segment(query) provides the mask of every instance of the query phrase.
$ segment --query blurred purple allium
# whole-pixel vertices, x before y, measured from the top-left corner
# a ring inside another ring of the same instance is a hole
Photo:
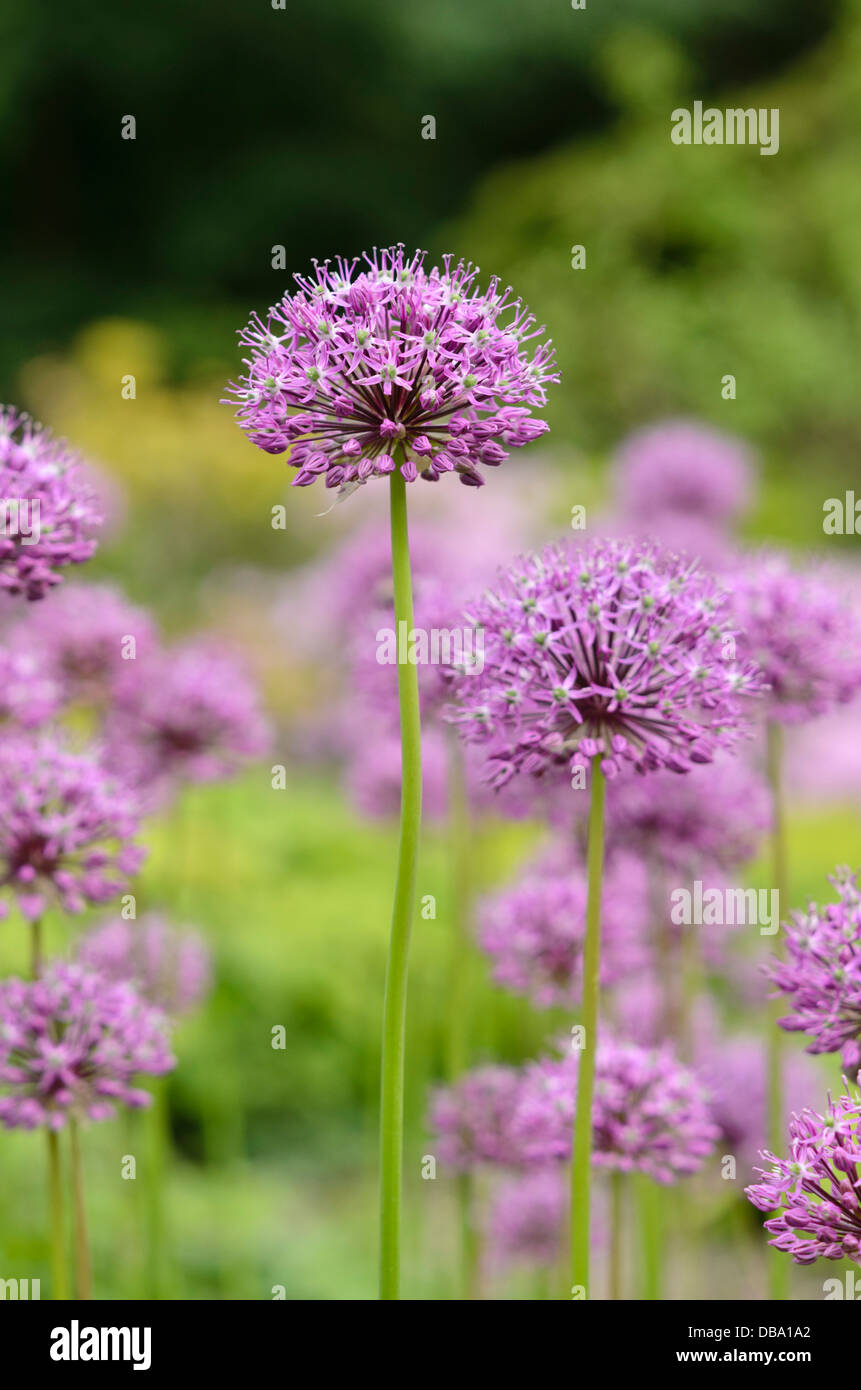
[[[564,1247],[569,1199],[567,1177],[559,1164],[547,1164],[505,1182],[495,1194],[489,1222],[490,1248],[497,1262],[503,1266],[518,1263],[554,1266]]]
[[[806,1108],[789,1120],[790,1158],[782,1159],[765,1150],[762,1156],[772,1167],[758,1169],[763,1180],[745,1189],[747,1197],[759,1211],[780,1213],[763,1224],[773,1236],[769,1244],[790,1254],[797,1264],[812,1264],[817,1258],[836,1259],[847,1258],[861,1265],[861,1107],[858,1092],[847,1085],[844,1093],[834,1101],[829,1098],[825,1115]]]
[[[661,423],[630,435],[620,447],[615,470],[615,489],[619,510],[640,524],[662,518],[669,514],[724,526],[736,520],[750,504],[752,489],[752,470],[749,452],[743,442],[694,422],[677,420]]]
[[[720,1145],[738,1160],[739,1169],[753,1169],[767,1139],[767,1059],[761,1037],[754,1035],[723,1035],[711,1033],[706,1037],[701,1034],[696,1038],[696,1072],[708,1088],[712,1115],[721,1132]],[[813,1101],[821,1089],[817,1065],[804,1055],[790,1052],[783,1058],[783,1080],[786,1108],[795,1113]]]
[[[741,758],[720,757],[706,766],[694,767],[683,777],[662,770],[647,779],[628,774],[618,777],[607,807],[607,846],[623,846],[670,870],[685,873],[695,870],[700,878],[716,869],[731,869],[753,857],[771,824],[771,799],[763,779]]]
[[[361,737],[354,741],[347,753],[345,780],[350,799],[360,813],[374,819],[395,819],[399,813],[401,796],[401,748],[400,737],[396,727],[382,726],[369,715],[361,724]],[[436,726],[430,725],[422,733],[422,802],[423,820],[438,821],[445,817],[448,807],[447,780],[448,775],[447,756],[444,736]]]
[[[261,757],[269,745],[269,728],[260,708],[257,689],[234,654],[203,638],[160,652],[141,667],[128,662],[115,687],[115,703],[107,720],[106,735],[114,763],[132,785],[164,791],[176,780],[208,782],[234,775],[246,760]]]
[[[61,682],[67,699],[102,700],[109,697],[118,679],[126,672],[133,661],[144,659],[153,652],[157,639],[155,623],[146,611],[131,604],[118,590],[106,585],[77,585],[63,588],[51,596],[23,621],[10,630],[7,638],[25,650],[45,652]]]
[[[545,405],[547,385],[558,380],[552,351],[528,310],[493,278],[485,292],[476,289],[477,268],[445,256],[442,269],[425,270],[423,252],[406,258],[400,245],[352,261],[316,262],[313,277],[295,276],[298,289],[270,309],[265,324],[256,314],[239,338],[250,351],[244,376],[229,388],[239,424],[252,441],[270,454],[290,451],[289,463],[298,470],[292,485],[306,486],[322,475],[326,486],[349,490],[398,467],[408,483],[420,477],[436,482],[444,472],[457,472],[463,484],[482,486],[481,467],[502,464],[510,448],[526,444],[547,430],[546,422],[531,417],[530,407]]]
[[[560,544],[523,560],[502,575],[494,592],[485,594],[470,610],[469,621],[484,629],[484,669],[454,680],[461,706],[451,713],[467,740],[487,742],[496,785],[502,785],[517,773],[544,774],[550,767],[572,768],[603,752],[605,773],[612,777],[626,761],[642,772],[667,768],[681,773],[731,747],[743,724],[741,697],[760,691],[761,679],[755,665],[734,660],[734,637],[723,592],[692,565],[650,544],[598,540],[586,551]]]
[[[814,1054],[841,1051],[843,1067],[854,1076],[861,1067],[861,895],[855,874],[841,868],[828,878],[838,893],[838,901],[821,907],[811,902],[806,913],[795,911],[784,925],[783,943],[787,958],[773,960],[768,972],[779,993],[788,995],[793,1011],[778,1022],[785,1030],[805,1033],[813,1039],[806,1051]]]
[[[54,900],[68,913],[82,912],[87,904],[104,904],[123,892],[146,852],[132,843],[138,824],[138,807],[135,799],[107,768],[96,752],[73,752],[48,733],[35,736],[8,733],[0,742],[0,888],[13,895],[22,914],[29,920],[37,920]],[[0,917],[8,914],[9,902],[0,900]]]
[[[708,1092],[693,1072],[681,1065],[668,1045],[653,1050],[603,1037],[598,1043],[593,1110],[593,1164],[623,1172],[638,1171],[665,1185],[698,1170],[720,1136],[709,1109]],[[512,1125],[513,1140],[528,1161],[542,1162],[570,1159],[579,1055],[573,1051],[560,1060],[547,1059],[526,1068]]]
[[[137,1073],[161,1075],[176,1065],[170,1050],[166,1019],[162,1013],[145,1002],[129,984],[112,982],[78,965],[55,965],[43,979],[28,983],[13,978],[0,983],[0,1121],[5,1127],[30,1129],[43,1125],[59,1131],[69,1119],[103,1120],[113,1116],[117,1102],[137,1109],[149,1104],[150,1096],[133,1085]]]
[[[764,704],[768,717],[787,724],[823,715],[839,704],[849,701],[861,688],[861,622],[845,599],[836,577],[793,569],[787,557],[769,553],[754,560],[732,580],[733,610],[740,632],[739,651],[760,664],[769,687]]]
[[[466,1170],[482,1162],[515,1167],[522,1156],[512,1140],[511,1124],[520,1093],[521,1076],[515,1069],[501,1066],[487,1066],[468,1073],[452,1086],[438,1089],[433,1098],[430,1115],[430,1126],[437,1133],[440,1160],[459,1170]]]
[[[572,854],[555,852],[531,864],[515,884],[485,899],[479,909],[480,943],[493,962],[493,978],[498,984],[529,997],[538,1008],[575,1005],[581,997],[583,948],[585,943],[587,890],[585,867]],[[619,852],[607,862],[602,899],[602,939],[601,980],[604,987],[643,969],[650,960],[646,944],[648,889],[645,866],[638,858]]]
[[[0,720],[27,729],[37,728],[53,718],[61,708],[63,700],[63,689],[54,672],[49,654],[40,648],[19,645],[15,640],[14,629],[2,634],[0,649]]]
[[[110,979],[132,983],[143,998],[169,1015],[176,1016],[190,1012],[200,1004],[209,992],[212,981],[211,953],[198,933],[185,928],[175,929],[157,913],[147,913],[134,923],[118,917],[98,926],[81,940],[77,954],[81,963]]]
[[[0,497],[4,505],[0,535],[0,590],[32,600],[41,599],[52,586],[61,582],[60,569],[89,560],[96,547],[95,534],[101,523],[99,508],[78,456],[24,413],[0,405]]]

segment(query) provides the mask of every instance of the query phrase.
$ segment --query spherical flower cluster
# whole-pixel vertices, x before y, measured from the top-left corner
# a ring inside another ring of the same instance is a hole
[[[245,760],[261,756],[268,745],[268,726],[259,707],[257,691],[233,655],[207,641],[198,640],[158,653],[140,670],[132,662],[118,680],[105,734],[115,763],[132,785],[164,791],[174,778],[205,783],[235,774]]]
[[[753,1170],[767,1138],[767,1060],[761,1039],[754,1034],[725,1036],[712,1034],[707,1037],[698,1037],[695,1042],[696,1072],[709,1091],[711,1113],[720,1130],[722,1150],[735,1156],[740,1169]],[[802,1054],[790,1053],[783,1059],[783,1083],[786,1109],[794,1113],[813,1101],[821,1090],[816,1063]]]
[[[8,635],[9,642],[27,652],[41,652],[46,654],[67,699],[101,700],[108,697],[117,681],[133,661],[144,660],[156,645],[156,625],[145,611],[130,604],[120,592],[109,586],[77,585],[71,589],[63,588],[50,596],[26,621],[16,625]]]
[[[780,1020],[781,1027],[789,1031],[804,1032],[813,1039],[807,1050],[812,1053],[842,1052],[843,1067],[855,1075],[861,1066],[861,895],[855,875],[839,869],[829,880],[838,892],[838,902],[820,907],[811,902],[806,913],[795,912],[784,928],[785,959],[774,960],[768,972],[778,991],[791,999],[792,1012]]]
[[[784,1160],[764,1151],[763,1157],[772,1165],[770,1169],[759,1169],[762,1180],[746,1189],[746,1196],[760,1211],[779,1213],[763,1223],[774,1238],[768,1243],[792,1255],[796,1264],[813,1264],[817,1258],[835,1259],[848,1258],[861,1266],[861,1105],[858,1094],[847,1086],[843,1094],[829,1101],[825,1115],[806,1108],[790,1119],[790,1157]]]
[[[452,1086],[438,1090],[431,1106],[430,1122],[439,1139],[439,1156],[443,1162],[459,1170],[466,1170],[482,1162],[514,1166],[520,1161],[520,1154],[512,1139],[511,1124],[518,1100],[521,1081],[518,1071],[502,1066],[487,1066],[467,1074]]]
[[[94,752],[73,752],[48,734],[31,737],[10,733],[0,743],[0,887],[15,896],[19,910],[28,920],[38,920],[54,897],[65,911],[78,914],[88,904],[103,904],[122,893],[144,858],[144,850],[131,843],[137,830],[137,803]],[[9,902],[0,901],[0,917],[8,912]]]
[[[747,448],[737,440],[696,423],[679,420],[664,422],[631,435],[620,448],[615,471],[615,487],[620,510],[640,522],[648,522],[670,515],[721,525],[734,521],[749,505],[751,493],[751,466]]]
[[[540,1008],[575,1005],[581,996],[583,953],[585,941],[587,888],[585,868],[569,854],[556,853],[531,865],[513,886],[486,899],[479,909],[480,943],[493,962],[493,977],[500,985],[528,996]],[[601,981],[606,986],[645,968],[649,959],[645,941],[647,890],[645,867],[639,859],[622,853],[613,856],[607,866],[602,899],[602,940]]]
[[[599,540],[585,552],[559,544],[521,562],[472,608],[468,618],[484,631],[484,667],[454,681],[460,704],[453,714],[467,740],[488,741],[497,786],[523,771],[540,776],[553,766],[571,767],[603,753],[605,774],[614,776],[625,761],[641,772],[667,768],[680,773],[711,759],[732,743],[743,724],[741,697],[761,688],[756,666],[734,660],[735,640],[723,592],[694,566],[649,544]]]
[[[298,289],[271,308],[264,324],[256,315],[239,338],[252,354],[245,359],[246,375],[230,388],[239,423],[254,443],[271,454],[290,450],[290,463],[298,470],[292,484],[304,487],[322,476],[327,487],[352,488],[399,468],[404,479],[437,481],[444,473],[455,472],[466,485],[482,486],[481,466],[496,467],[508,457],[508,449],[526,444],[546,430],[545,422],[531,418],[530,407],[545,404],[547,384],[558,380],[549,343],[534,343],[543,333],[528,310],[493,278],[484,293],[476,288],[477,268],[445,257],[442,269],[425,270],[423,252],[407,258],[399,245],[356,260],[316,263],[313,277],[295,276]]]
[[[133,923],[120,918],[103,923],[82,939],[77,955],[81,963],[111,980],[131,982],[143,998],[169,1015],[176,1016],[190,1012],[201,1003],[210,990],[212,973],[211,955],[201,937],[196,932],[174,929],[158,914],[150,913]]]
[[[489,1223],[490,1247],[497,1261],[503,1266],[519,1262],[553,1266],[562,1251],[568,1205],[568,1183],[559,1165],[549,1163],[503,1184],[495,1195]]]
[[[33,1128],[43,1125],[58,1131],[71,1119],[103,1120],[112,1116],[116,1102],[137,1108],[149,1104],[149,1095],[132,1084],[138,1072],[157,1076],[173,1068],[164,1015],[142,1000],[128,984],[109,982],[100,975],[77,965],[57,965],[41,980],[29,983],[13,978],[0,984],[0,1123],[9,1128]]]
[[[54,671],[50,653],[39,648],[19,645],[11,632],[4,634],[0,648],[0,720],[25,729],[37,728],[52,719],[59,711],[63,702],[63,689]]]
[[[683,778],[663,770],[646,779],[628,774],[618,777],[607,806],[607,844],[624,846],[662,865],[667,869],[683,873],[696,869],[699,876],[705,871],[733,868],[753,857],[771,824],[771,801],[764,780],[741,758],[720,757],[708,766],[693,768]]]
[[[604,1037],[598,1044],[593,1109],[593,1161],[595,1165],[624,1172],[639,1171],[666,1185],[699,1169],[704,1158],[712,1151],[719,1134],[710,1111],[708,1093],[695,1074],[680,1064],[668,1046],[650,1049]],[[577,1053],[571,1053],[562,1060],[544,1060],[526,1069],[512,1126],[514,1140],[528,1160],[539,1162],[570,1158],[577,1079]]]
[[[785,556],[767,555],[753,562],[733,582],[733,607],[737,624],[742,631],[744,651],[762,667],[769,689],[766,706],[770,718],[787,724],[823,715],[861,690],[861,623],[843,597],[840,586],[815,573],[793,570]]]
[[[22,595],[29,600],[41,599],[60,580],[59,569],[88,560],[96,548],[95,533],[101,523],[100,509],[77,455],[24,414],[10,407],[0,407],[0,501],[3,505],[0,529],[0,588],[11,595]]]

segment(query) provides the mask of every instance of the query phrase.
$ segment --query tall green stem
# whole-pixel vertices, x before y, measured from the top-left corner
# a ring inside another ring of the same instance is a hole
[[[789,910],[786,831],[782,768],[782,728],[776,721],[769,721],[767,728],[767,763],[772,802],[772,861],[773,885],[778,891],[780,921]],[[782,1011],[780,999],[770,1002],[768,1014],[769,1027],[767,1063],[768,1077],[768,1143],[773,1153],[780,1153],[784,1134],[784,1108],[782,1067],[783,1033],[777,1023]],[[784,1252],[769,1247],[769,1278],[771,1299],[783,1301],[789,1297],[791,1265]],[[779,954],[781,937],[778,933],[774,951]]]
[[[640,1268],[641,1298],[645,1301],[660,1301],[663,1296],[664,1206],[664,1189],[644,1175],[637,1175],[637,1201],[639,1216],[641,1249]]]
[[[449,850],[451,873],[451,929],[447,999],[448,1013],[445,1043],[446,1073],[449,1083],[453,1084],[469,1064],[469,1046],[471,953],[470,927],[471,907],[471,820],[463,755],[458,734],[450,727],[447,731],[448,748]],[[457,1177],[457,1190],[460,1244],[460,1298],[467,1301],[477,1298],[480,1254],[474,1175],[465,1171]]]
[[[400,1229],[401,1219],[406,1005],[410,933],[415,901],[417,864],[421,819],[422,777],[418,673],[415,664],[397,662],[401,736],[402,774],[400,837],[385,989],[381,1075],[380,1161],[380,1298],[395,1301],[399,1296]],[[390,479],[391,538],[396,638],[405,630],[408,640],[414,623],[405,480],[396,468]]]
[[[164,1297],[165,1202],[164,1197],[166,1158],[170,1142],[168,1098],[166,1077],[155,1077],[152,1086],[152,1104],[143,1116],[147,1143],[146,1166],[147,1216],[147,1278],[149,1299],[156,1302]]]
[[[59,1142],[59,1137],[55,1131],[47,1130],[48,1169],[51,1216],[51,1248],[52,1290],[54,1300],[64,1301],[68,1299],[68,1286],[67,1282],[61,1161]]]
[[[610,1244],[608,1280],[610,1301],[618,1301],[622,1296],[622,1277],[624,1256],[623,1245],[625,1176],[621,1171],[613,1171],[610,1176],[611,1220],[611,1240]]]
[[[91,1275],[87,1228],[84,1182],[79,1133],[77,1122],[72,1120],[69,1125],[73,1198],[76,1288],[77,1298],[83,1302],[91,1299]]]
[[[605,781],[601,765],[601,756],[593,758],[591,767],[587,859],[587,913],[583,976],[583,1046],[579,1056],[571,1180],[571,1245],[573,1286],[584,1289],[584,1297],[589,1298],[591,1151],[592,1145],[592,1113],[600,995],[600,942],[604,828]]]

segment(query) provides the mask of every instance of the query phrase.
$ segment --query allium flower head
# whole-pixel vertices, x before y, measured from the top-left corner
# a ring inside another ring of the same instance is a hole
[[[26,415],[10,407],[0,406],[0,501],[6,504],[0,533],[0,588],[12,595],[22,595],[29,600],[41,599],[52,586],[60,583],[59,569],[88,560],[96,548],[95,533],[101,523],[100,509],[78,456]]]
[[[261,756],[268,744],[268,727],[259,705],[257,690],[234,655],[209,641],[197,640],[163,651],[140,668],[129,662],[115,689],[115,702],[107,727],[107,737],[115,762],[134,785],[161,788],[173,778],[203,783],[234,775],[246,760]]]
[[[855,875],[844,869],[829,878],[838,895],[838,901],[821,907],[811,902],[806,913],[795,912],[784,926],[785,959],[774,960],[768,972],[779,992],[789,996],[793,1012],[780,1020],[781,1027],[789,1031],[804,1032],[813,1039],[807,1050],[814,1054],[841,1051],[843,1066],[855,1075],[861,1065],[861,895]]]
[[[117,781],[94,752],[73,752],[48,734],[29,737],[10,733],[0,741],[0,887],[15,896],[19,910],[30,920],[38,920],[53,899],[67,912],[78,913],[88,904],[103,904],[122,893],[141,863],[145,852],[131,842],[137,830],[137,802],[127,789]],[[0,916],[8,913],[8,902],[0,901]]]
[[[552,766],[570,767],[603,753],[605,774],[614,776],[623,760],[642,772],[666,768],[679,773],[713,759],[720,749],[731,746],[742,724],[742,696],[759,690],[760,678],[755,666],[734,661],[734,637],[723,592],[693,565],[646,542],[630,543],[601,539],[585,551],[559,544],[517,563],[470,611],[469,619],[484,629],[484,668],[454,681],[461,707],[452,713],[467,740],[490,742],[496,783],[502,785],[519,771],[541,776]]]
[[[615,471],[615,487],[620,510],[640,522],[648,522],[669,514],[720,525],[733,521],[749,505],[751,490],[751,465],[747,449],[739,441],[697,423],[679,420],[664,422],[633,434],[621,446]]]
[[[578,1003],[582,989],[583,950],[585,942],[587,889],[585,868],[570,855],[556,853],[533,864],[515,884],[485,899],[479,910],[481,948],[493,959],[493,976],[496,982],[518,993],[527,994],[538,1007],[567,1006]],[[602,984],[609,985],[644,968],[649,959],[645,943],[647,888],[645,866],[631,855],[617,854],[607,864],[602,900]]]
[[[30,615],[10,631],[8,639],[26,651],[40,651],[47,655],[68,699],[104,699],[133,662],[144,659],[156,647],[155,623],[145,611],[130,604],[119,591],[107,585],[76,585],[71,588],[65,587],[53,594]]]
[[[645,780],[633,774],[618,777],[607,810],[607,846],[624,846],[680,873],[696,870],[699,876],[714,869],[730,869],[753,857],[771,823],[771,801],[763,779],[739,757],[720,757],[710,764],[693,769],[683,778],[662,770]]]
[[[746,1194],[755,1207],[764,1212],[778,1211],[778,1215],[763,1223],[772,1236],[771,1245],[792,1255],[797,1264],[813,1264],[817,1258],[836,1259],[847,1258],[861,1265],[861,1105],[857,1091],[847,1085],[843,1094],[829,1101],[824,1116],[808,1108],[792,1116],[789,1124],[790,1158],[781,1159],[766,1151],[762,1155],[772,1168],[759,1170],[763,1181],[746,1188]]]
[[[47,653],[35,647],[19,645],[12,630],[2,635],[0,650],[0,720],[25,729],[37,728],[53,718],[61,708],[63,700],[63,690]]]
[[[733,580],[733,605],[735,618],[743,634],[743,650],[762,667],[769,688],[766,706],[769,717],[784,723],[798,722],[825,714],[861,690],[861,622],[844,598],[839,581],[816,573],[794,570],[783,555],[764,555],[752,563]]]
[[[519,1098],[520,1076],[516,1070],[500,1066],[488,1066],[468,1073],[454,1085],[437,1091],[432,1103],[430,1124],[439,1137],[439,1154],[442,1161],[460,1170],[468,1169],[482,1162],[512,1166],[520,1161],[520,1153],[512,1141],[511,1122]]]
[[[466,485],[482,486],[481,466],[497,467],[513,448],[528,443],[547,429],[545,422],[531,417],[530,407],[545,404],[547,383],[558,381],[552,351],[527,308],[493,277],[485,292],[477,289],[478,268],[446,257],[441,268],[425,269],[423,252],[406,258],[401,245],[348,261],[316,263],[313,277],[295,276],[298,289],[270,309],[265,323],[256,315],[239,338],[252,354],[245,359],[246,373],[231,389],[240,425],[254,443],[271,454],[290,450],[290,463],[298,470],[292,484],[304,487],[322,475],[326,485],[347,490],[399,468],[405,480],[435,480],[454,471]]]
[[[148,913],[134,923],[118,918],[99,925],[82,939],[78,952],[80,962],[109,979],[132,983],[142,998],[172,1016],[188,1013],[198,1006],[209,992],[212,972],[211,955],[200,935],[187,929],[177,930],[155,913]]]
[[[525,1263],[553,1266],[562,1252],[568,1203],[568,1183],[560,1165],[547,1164],[506,1182],[495,1195],[490,1220],[490,1243],[493,1253],[500,1264]]]
[[[132,1085],[137,1074],[161,1075],[176,1065],[170,1052],[164,1015],[142,1000],[128,984],[111,981],[78,965],[57,965],[41,980],[29,983],[13,978],[0,984],[0,1123],[9,1128],[33,1128],[42,1125],[58,1131],[71,1119],[103,1120],[113,1116],[116,1102],[136,1108],[149,1105],[150,1095]]]
[[[708,1093],[696,1076],[678,1062],[669,1046],[651,1049],[605,1037],[598,1044],[593,1111],[593,1161],[596,1165],[625,1172],[637,1170],[666,1185],[698,1170],[720,1135],[710,1111]],[[526,1069],[512,1126],[514,1140],[528,1159],[538,1162],[570,1158],[577,1078],[577,1053],[570,1053],[563,1059],[542,1061]]]

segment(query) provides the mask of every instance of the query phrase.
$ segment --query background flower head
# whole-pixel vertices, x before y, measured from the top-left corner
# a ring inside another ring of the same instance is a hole
[[[135,922],[119,918],[101,924],[83,938],[78,949],[78,960],[109,979],[130,982],[144,999],[171,1016],[187,1013],[199,1005],[211,989],[212,973],[211,955],[200,934],[185,928],[175,929],[159,914],[147,913]]]

